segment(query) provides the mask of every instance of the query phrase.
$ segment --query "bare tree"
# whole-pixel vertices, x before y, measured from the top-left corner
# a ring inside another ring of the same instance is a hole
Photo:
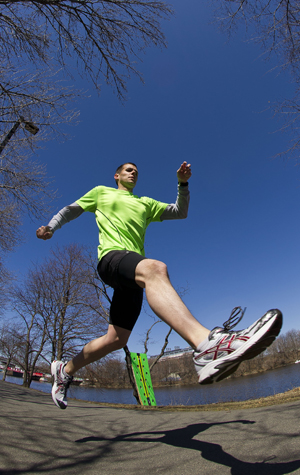
[[[150,372],[151,372],[153,368],[159,361],[164,355],[166,349],[168,345],[169,339],[169,337],[172,331],[172,327],[169,327],[169,329],[165,337],[165,339],[162,347],[159,354],[152,359],[149,368]],[[148,344],[150,337],[151,330],[152,330],[155,325],[163,322],[160,320],[156,320],[150,327],[147,331],[146,334],[144,343],[144,347],[145,353],[148,353]]]
[[[163,47],[167,45],[159,23],[171,14],[171,9],[165,2],[148,0],[78,0],[70,2],[66,0],[58,2],[50,0],[41,1],[1,0],[0,5],[0,51],[1,57],[0,80],[0,139],[2,143],[12,127],[22,119],[33,122],[44,131],[39,140],[45,140],[45,130],[59,132],[58,125],[74,119],[74,113],[70,108],[69,102],[77,95],[81,93],[63,85],[62,78],[73,78],[74,71],[88,77],[99,92],[101,88],[100,78],[113,87],[119,98],[124,100],[126,93],[126,83],[132,73],[143,79],[136,67],[136,61],[146,48],[153,45]],[[10,142],[17,154],[24,146],[35,149],[39,139],[17,133]]]
[[[91,278],[90,271],[87,267],[83,247],[74,244],[61,248],[57,247],[51,251],[51,257],[44,262],[42,266],[36,268],[34,274],[37,288],[40,294],[40,306],[39,311],[47,325],[47,335],[51,345],[50,354],[50,359],[60,359],[72,357],[83,344],[100,335],[106,330],[107,324],[105,317],[101,312],[101,305],[97,302],[89,284]]]
[[[11,285],[14,280],[12,273],[7,270],[4,266],[0,258],[0,314],[1,316],[4,312],[9,302],[9,290]],[[0,220],[0,241],[1,239],[1,218]]]
[[[6,359],[6,363],[4,369],[3,376],[2,380],[5,381],[7,373],[7,370],[12,363],[16,364],[19,361],[17,360],[19,351],[22,346],[22,333],[20,333],[20,327],[17,325],[4,323],[0,330],[0,347],[1,355]]]
[[[0,169],[0,262],[3,262],[5,253],[14,249],[16,245],[22,243],[22,233],[18,232],[23,220],[23,215],[28,214],[32,217],[41,217],[49,214],[49,206],[56,194],[50,189],[50,185],[46,175],[46,167],[35,161],[30,159],[31,154],[39,145],[44,143],[51,131],[62,122],[70,121],[75,117],[75,113],[68,111],[69,102],[73,97],[73,91],[55,83],[55,78],[47,71],[33,73],[16,71],[16,69],[8,64],[4,67],[3,62],[0,71]],[[26,129],[33,119],[41,129],[37,135],[31,135]]]
[[[160,21],[170,15],[171,9],[163,1],[141,0],[76,0],[71,2],[64,0],[57,2],[51,0],[39,1],[22,1],[2,0],[0,6],[0,26],[1,30],[0,47],[1,57],[13,62],[19,62],[21,52],[22,58],[28,59],[36,64],[48,64],[55,61],[70,73],[75,64],[83,74],[88,74],[96,88],[100,88],[99,79],[101,75],[105,81],[114,87],[119,97],[123,98],[126,91],[126,80],[132,73],[140,76],[133,59],[149,45],[165,46],[165,39],[160,27]],[[75,62],[70,62],[69,57],[74,58]]]
[[[19,318],[21,335],[20,344],[17,349],[15,357],[23,370],[23,386],[30,387],[37,362],[43,351],[47,338],[47,324],[41,316],[39,311],[40,295],[36,290],[32,277],[30,273],[22,288],[24,289],[15,288],[12,292],[14,303],[13,308]]]
[[[8,150],[9,157],[13,152],[19,154],[21,148],[25,152],[32,151],[51,136],[62,135],[61,128],[62,124],[73,122],[79,114],[71,109],[70,104],[81,93],[63,81],[61,71],[54,69],[52,65],[45,65],[36,69],[29,64],[12,64],[9,58],[3,58],[0,69],[0,136],[2,140],[0,147],[1,157]]]
[[[52,250],[52,256],[44,261],[40,266],[36,265],[28,274],[21,287],[15,287],[11,292],[13,308],[19,320],[23,338],[22,347],[15,357],[24,371],[24,385],[29,386],[31,382],[34,370],[40,357],[49,362],[54,359],[62,359],[72,357],[83,344],[102,333],[107,325],[105,318],[101,317],[95,298],[88,283],[90,279],[89,270],[86,266],[83,248],[76,245],[71,245],[65,247]]]
[[[285,342],[289,352],[292,357],[294,361],[299,360],[300,354],[300,331],[295,329],[292,329],[285,334]]]
[[[71,102],[81,93],[65,83],[77,72],[89,78],[99,93],[101,86],[101,78],[114,89],[120,99],[125,99],[127,81],[132,74],[142,77],[136,66],[136,61],[145,48],[153,45],[162,47],[167,45],[159,23],[171,14],[171,9],[163,1],[141,0],[109,0],[41,1],[0,0],[0,53],[1,57],[0,78],[0,179],[1,198],[0,203],[0,251],[11,251],[17,243],[17,228],[21,226],[24,212],[38,218],[48,214],[48,205],[53,197],[46,175],[46,169],[35,161],[30,161],[30,154],[48,139],[63,133],[61,125],[72,123],[77,119],[77,113],[71,106]],[[33,136],[27,131],[32,129],[31,124],[39,129],[38,134]]]
[[[215,0],[215,17],[220,23],[222,29],[229,35],[235,32],[238,26],[244,27],[249,38],[259,44],[263,49],[265,58],[269,58],[276,55],[278,63],[278,70],[284,69],[289,71],[294,80],[295,86],[295,95],[294,99],[276,103],[269,106],[273,108],[275,114],[280,116],[284,120],[283,130],[289,130],[292,135],[292,139],[291,146],[284,152],[290,155],[299,157],[300,138],[299,133],[300,104],[299,99],[300,67],[300,6],[299,2],[287,0],[281,0],[274,2],[267,0]]]
[[[49,211],[48,204],[53,196],[53,191],[49,192],[49,184],[46,178],[46,168],[29,159],[30,155],[39,145],[44,143],[52,132],[57,131],[61,123],[71,122],[76,117],[76,113],[69,109],[71,100],[75,98],[76,94],[73,88],[66,86],[47,68],[42,71],[21,70],[7,62],[0,69],[0,138],[4,139],[0,147],[0,188],[5,201],[4,207],[1,202],[1,209],[5,208],[5,204],[15,205],[12,214],[17,224],[24,211],[35,217],[42,217]],[[34,131],[33,135],[27,130]]]
[[[292,66],[295,73],[299,76],[298,56],[300,16],[300,7],[297,1],[281,0],[274,2],[267,0],[238,0],[234,1],[228,0],[215,0],[216,10],[215,8],[216,17],[221,23],[222,28],[230,34],[233,31],[241,24],[249,31],[254,40],[263,46],[266,54],[275,53],[281,58],[279,66],[283,67],[288,66]]]
[[[300,92],[298,86],[293,99],[286,99],[282,101],[278,101],[270,107],[273,107],[274,116],[279,116],[283,124],[280,128],[280,132],[286,132],[290,135],[290,140],[288,148],[282,152],[278,153],[279,156],[286,156],[292,159],[293,158],[297,161],[299,161],[300,139],[299,131],[300,117]],[[299,80],[297,78],[297,83]]]

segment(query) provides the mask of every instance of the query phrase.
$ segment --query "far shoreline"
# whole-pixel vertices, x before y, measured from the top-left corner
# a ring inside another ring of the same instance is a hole
[[[244,401],[214,403],[205,405],[193,405],[189,406],[179,405],[157,406],[154,407],[150,406],[141,406],[133,404],[109,403],[90,401],[72,398],[67,398],[71,401],[79,401],[88,404],[119,409],[124,409],[150,411],[155,411],[174,412],[181,411],[190,412],[223,411],[228,411],[260,408],[300,401],[300,387],[298,387],[288,391],[274,395],[255,399],[251,399]],[[51,398],[51,395],[37,389],[28,388],[9,382],[0,380],[0,385],[13,385],[23,389],[23,390],[35,392],[39,394],[45,395]]]

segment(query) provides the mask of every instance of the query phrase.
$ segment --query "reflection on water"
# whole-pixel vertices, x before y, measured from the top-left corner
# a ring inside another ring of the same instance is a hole
[[[189,386],[176,386],[164,388],[154,388],[157,405],[197,405],[231,401],[239,401],[269,396],[289,390],[300,386],[300,365],[294,364],[286,367],[260,374],[228,380],[224,380],[216,384],[204,386],[197,385]],[[135,404],[136,402],[131,389],[110,389],[88,388],[71,386],[68,393],[69,397],[79,399],[98,402],[118,403],[127,404]],[[51,393],[51,383],[42,383],[33,381],[30,387],[47,393]],[[22,378],[7,377],[6,381],[18,384],[22,384]],[[3,376],[0,372],[0,380]]]

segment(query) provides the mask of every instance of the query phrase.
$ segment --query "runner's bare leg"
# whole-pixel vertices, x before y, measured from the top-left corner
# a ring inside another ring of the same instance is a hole
[[[141,287],[145,289],[148,302],[155,314],[174,329],[185,341],[195,349],[205,338],[209,335],[210,331],[200,324],[193,316],[183,302],[171,284],[169,278],[166,265],[162,262],[149,259],[146,259],[139,262],[136,269],[136,281]],[[113,325],[109,325],[107,334],[88,343],[79,354],[69,361],[65,367],[67,374],[72,375],[81,368],[99,359],[116,350],[124,347],[131,333],[130,331]]]
[[[66,364],[65,369],[66,373],[73,377],[75,372],[86,365],[98,360],[103,357],[112,352],[122,348],[125,346],[131,333],[131,331],[109,324],[107,334],[91,341],[87,344],[84,347],[73,359]]]
[[[150,259],[146,259],[139,262],[136,268],[135,280],[143,288],[145,288],[147,300],[151,308],[157,316],[170,326],[190,345],[195,349],[205,338],[209,335],[210,331],[200,324],[189,311],[171,284],[168,274],[166,265],[162,262]]]

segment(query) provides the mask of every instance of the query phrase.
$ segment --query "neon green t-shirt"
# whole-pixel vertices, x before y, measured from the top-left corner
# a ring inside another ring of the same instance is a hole
[[[102,186],[97,186],[75,202],[85,211],[89,211],[95,213],[96,220],[99,230],[99,236],[98,257],[99,261],[107,252],[114,250],[126,250],[136,252],[144,256],[144,240],[147,227],[151,222],[160,221],[160,216],[169,204],[146,197],[139,197],[127,191],[120,190],[113,188]]]

